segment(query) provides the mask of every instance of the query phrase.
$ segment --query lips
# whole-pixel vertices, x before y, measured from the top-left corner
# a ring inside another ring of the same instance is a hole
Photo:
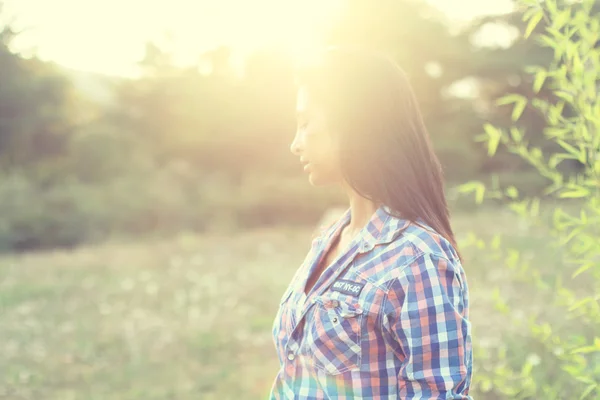
[[[301,160],[301,162],[303,166],[304,171],[306,172],[310,170],[310,163],[307,161]]]

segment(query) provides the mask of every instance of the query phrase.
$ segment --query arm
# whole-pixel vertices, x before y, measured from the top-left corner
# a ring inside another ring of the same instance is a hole
[[[391,283],[385,308],[384,327],[388,331],[392,348],[401,361],[401,367],[398,376],[398,394],[400,398],[408,400],[439,399],[470,400],[468,393],[471,375],[471,348],[470,323],[468,319],[468,298],[466,283],[451,261],[433,254],[420,254],[409,264],[404,266],[400,276]]]

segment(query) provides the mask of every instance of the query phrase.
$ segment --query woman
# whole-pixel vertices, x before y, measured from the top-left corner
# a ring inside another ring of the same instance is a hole
[[[297,103],[298,129],[290,149],[299,158],[313,186],[339,184],[347,192],[350,207],[342,217],[313,240],[311,250],[282,297],[273,332],[281,367],[271,390],[271,399],[468,399],[472,365],[471,328],[468,318],[468,287],[450,223],[444,193],[441,167],[433,151],[416,100],[405,75],[392,61],[380,55],[334,49],[324,53],[319,63],[300,72]]]

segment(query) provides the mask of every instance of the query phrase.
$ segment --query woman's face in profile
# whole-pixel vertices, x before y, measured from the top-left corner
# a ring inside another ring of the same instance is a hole
[[[339,159],[339,146],[336,136],[328,128],[323,110],[312,102],[308,90],[303,86],[298,89],[297,98],[297,131],[291,146],[292,153],[299,157],[305,172],[309,174],[309,182],[314,186],[319,186],[338,183],[342,181],[342,176]]]

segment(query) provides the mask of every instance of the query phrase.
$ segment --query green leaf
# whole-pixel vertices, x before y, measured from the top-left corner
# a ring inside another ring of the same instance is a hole
[[[540,199],[538,198],[533,198],[530,205],[530,215],[533,217],[537,217],[539,216],[540,208]]]
[[[576,310],[582,307],[591,301],[593,300],[590,298],[586,298],[581,300],[580,300],[573,304],[568,308],[568,311],[571,312]]]
[[[483,378],[480,378],[479,383],[480,388],[479,388],[482,393],[486,393],[491,391],[493,387],[492,381],[488,379]]]
[[[560,368],[572,376],[577,376],[581,373],[580,368],[574,365],[564,365]]]
[[[533,15],[529,21],[524,35],[525,38],[529,38],[529,37],[534,30],[542,19],[543,17],[543,11],[540,9],[534,14]]]
[[[509,198],[514,199],[516,199],[518,196],[518,191],[516,187],[514,186],[509,186],[506,190],[506,194]]]
[[[568,69],[566,64],[562,63],[558,69],[556,71],[555,78],[558,82],[556,83],[562,84],[566,84],[568,83],[567,79]],[[564,51],[564,46],[559,46],[563,48],[561,51]]]
[[[490,246],[493,250],[497,250],[500,248],[501,242],[501,237],[498,235],[494,235],[494,236],[490,244]]]
[[[478,186],[482,184],[481,182],[477,181],[471,181],[466,183],[465,183],[458,186],[458,189],[460,193],[469,193],[475,191]]]
[[[522,21],[524,22],[527,22],[537,11],[537,9],[533,8],[529,8],[523,13],[522,17]]]
[[[543,190],[542,194],[543,194],[546,196],[548,196],[556,192],[557,191],[561,188],[561,185],[556,183],[552,183],[554,184],[550,185]]]
[[[565,35],[558,29],[552,26],[548,26],[547,28],[546,26],[546,31],[550,33],[553,37],[559,41],[561,41],[565,39]]]
[[[592,262],[587,262],[581,266],[572,274],[572,278],[576,278],[578,276],[591,268],[596,264]]]
[[[481,204],[483,201],[485,193],[485,186],[482,182],[478,181],[471,181],[464,184],[458,186],[458,193],[468,193],[475,192],[475,200],[477,204]]]
[[[572,94],[564,91],[563,91],[558,90],[554,92],[555,95],[570,103],[572,103],[574,102],[574,98]]]
[[[555,119],[557,119],[562,116],[563,111],[565,106],[565,102],[563,101],[558,101],[556,104],[551,106],[551,110],[554,114],[555,112]]]
[[[586,163],[587,165],[587,153],[586,149],[582,143],[580,143],[579,146],[579,152],[580,156],[578,157],[578,161],[585,165]]]
[[[537,40],[543,47],[556,48],[559,44],[553,39],[547,35],[539,35],[537,36]]]
[[[511,203],[508,207],[516,213],[521,216],[525,216],[527,213],[527,204],[528,204],[527,200],[522,200],[524,201],[516,201]]]
[[[533,98],[531,101],[532,106],[533,106],[537,108],[541,110],[539,111],[547,111],[550,105],[551,105],[548,101],[538,98]]]
[[[566,159],[577,159],[577,157],[573,155],[569,154],[560,153],[558,154],[553,154],[549,159],[548,166],[553,169],[555,169],[558,165],[559,164]]]
[[[521,371],[521,376],[527,376],[531,374],[533,367],[533,366],[531,363],[527,362],[523,364]]]
[[[575,228],[565,237],[561,238],[561,239],[559,242],[561,246],[563,246],[570,242],[571,240],[581,232],[581,229],[579,228]]]
[[[492,156],[496,153],[502,134],[498,129],[489,124],[485,124],[484,127],[488,137],[488,156]]]
[[[597,346],[583,346],[571,351],[571,354],[587,354],[592,353],[598,351],[596,347]]]
[[[578,159],[581,157],[580,152],[579,150],[578,150],[573,146],[565,141],[561,139],[557,139],[557,143],[567,151]]]
[[[560,232],[566,228],[571,227],[577,225],[578,220],[560,208],[555,208],[553,214],[553,224]]]
[[[504,96],[503,96],[496,100],[496,104],[500,106],[515,103],[522,102],[520,101],[526,100],[523,96],[516,94],[509,94]]]
[[[559,29],[563,27],[569,20],[571,16],[571,10],[568,8],[558,13],[558,14],[554,19],[553,24],[554,29]]]
[[[550,139],[555,138],[562,138],[573,129],[570,128],[569,128],[548,127],[544,129],[544,133],[546,137]]]
[[[586,211],[583,209],[581,210],[580,211],[580,217],[581,223],[585,225],[586,224],[588,223],[588,219]]]
[[[535,160],[542,158],[543,156],[542,150],[538,147],[532,147],[529,152],[532,159],[537,159]]]
[[[583,392],[579,398],[579,400],[583,400],[587,398],[598,386],[596,383],[592,383],[594,384],[590,384]]]
[[[535,93],[539,93],[547,77],[547,73],[546,70],[541,70],[536,73],[536,74],[533,86],[533,89]]]
[[[591,138],[589,131],[586,125],[587,124],[581,124],[579,127],[580,134],[583,139],[587,141],[589,141]]]
[[[583,187],[578,187],[571,190],[564,191],[559,194],[559,198],[582,198],[590,196],[590,192],[587,188]]]
[[[591,378],[587,376],[577,376],[576,379],[578,381],[589,385],[592,384],[596,384],[596,382]],[[581,372],[580,373],[581,375]]]
[[[482,186],[477,187],[475,195],[475,200],[477,204],[482,204],[483,200],[484,200],[485,190],[485,186],[481,185]]]
[[[584,17],[587,17],[589,15],[593,8],[596,3],[596,0],[584,0],[583,3],[583,8],[582,13]]]
[[[515,127],[511,127],[510,129],[510,133],[512,138],[514,142],[518,143],[522,140],[523,136],[523,134],[521,130]]]
[[[576,51],[573,55],[573,75],[579,79],[581,79],[584,72],[584,67],[580,57],[578,53]]]
[[[521,100],[515,103],[511,117],[512,121],[514,122],[518,121],[524,111],[527,104],[527,100],[523,97]]]

